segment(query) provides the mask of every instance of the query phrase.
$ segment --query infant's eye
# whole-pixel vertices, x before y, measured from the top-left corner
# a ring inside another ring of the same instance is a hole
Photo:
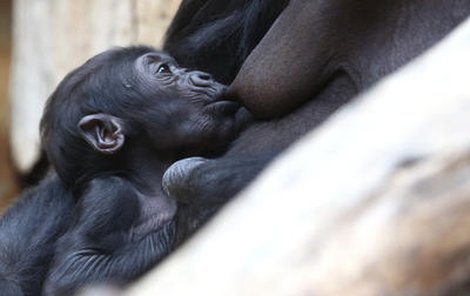
[[[157,72],[158,73],[171,73],[171,71],[170,67],[166,64],[162,64],[158,67]]]

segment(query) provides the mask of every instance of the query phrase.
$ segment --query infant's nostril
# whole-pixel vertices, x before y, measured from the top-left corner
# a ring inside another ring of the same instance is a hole
[[[198,75],[200,79],[205,80],[209,80],[211,79],[211,75],[207,73],[206,73],[201,72],[196,75]]]
[[[203,86],[201,87],[208,86],[212,81],[212,76],[209,74],[204,72],[198,71],[194,71],[190,73],[190,79],[193,84],[197,86]]]

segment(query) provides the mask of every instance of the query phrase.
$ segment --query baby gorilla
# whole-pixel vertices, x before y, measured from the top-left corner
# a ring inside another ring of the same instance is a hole
[[[171,56],[147,47],[131,47],[112,50],[99,54],[65,77],[48,101],[41,124],[41,130],[44,146],[50,160],[61,179],[73,192],[77,202],[71,226],[59,241],[54,261],[45,283],[45,295],[70,295],[82,287],[95,283],[124,284],[141,275],[152,267],[173,249],[176,237],[175,215],[177,211],[177,204],[162,191],[161,179],[164,172],[172,163],[181,158],[193,155],[213,156],[221,152],[236,135],[239,129],[243,112],[236,103],[219,99],[226,87],[213,80],[209,74],[180,68]]]

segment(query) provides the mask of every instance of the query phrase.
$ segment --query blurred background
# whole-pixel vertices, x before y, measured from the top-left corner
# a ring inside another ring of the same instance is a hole
[[[71,0],[1,0],[0,5],[0,210],[1,212],[23,188],[34,183],[36,174],[41,171],[41,157],[38,127],[45,101],[64,75],[84,62],[90,57],[113,46],[124,46],[134,44],[147,44],[157,48],[161,46],[164,32],[182,0],[102,0],[98,1],[90,0],[75,1]]]
[[[12,8],[12,1],[8,0],[0,1],[0,210],[3,210],[5,207],[16,194],[18,190],[17,183],[13,173],[9,150],[9,121],[10,123],[8,97],[9,93],[8,89],[9,81],[9,76],[11,57],[11,30]]]

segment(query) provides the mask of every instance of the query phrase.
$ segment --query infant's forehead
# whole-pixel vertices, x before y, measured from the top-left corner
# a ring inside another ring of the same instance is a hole
[[[93,57],[82,66],[85,66],[90,63],[97,64],[103,66],[116,66],[120,64],[125,63],[133,62],[144,56],[151,55],[151,56],[160,57],[166,60],[175,60],[169,53],[149,47],[145,46],[131,46],[129,47],[115,48],[108,50],[96,55]]]
[[[153,60],[156,61],[170,61],[175,62],[175,58],[166,52],[157,50],[153,50],[151,51],[150,51],[143,53],[137,57],[137,61],[139,59],[148,57],[148,58]]]

